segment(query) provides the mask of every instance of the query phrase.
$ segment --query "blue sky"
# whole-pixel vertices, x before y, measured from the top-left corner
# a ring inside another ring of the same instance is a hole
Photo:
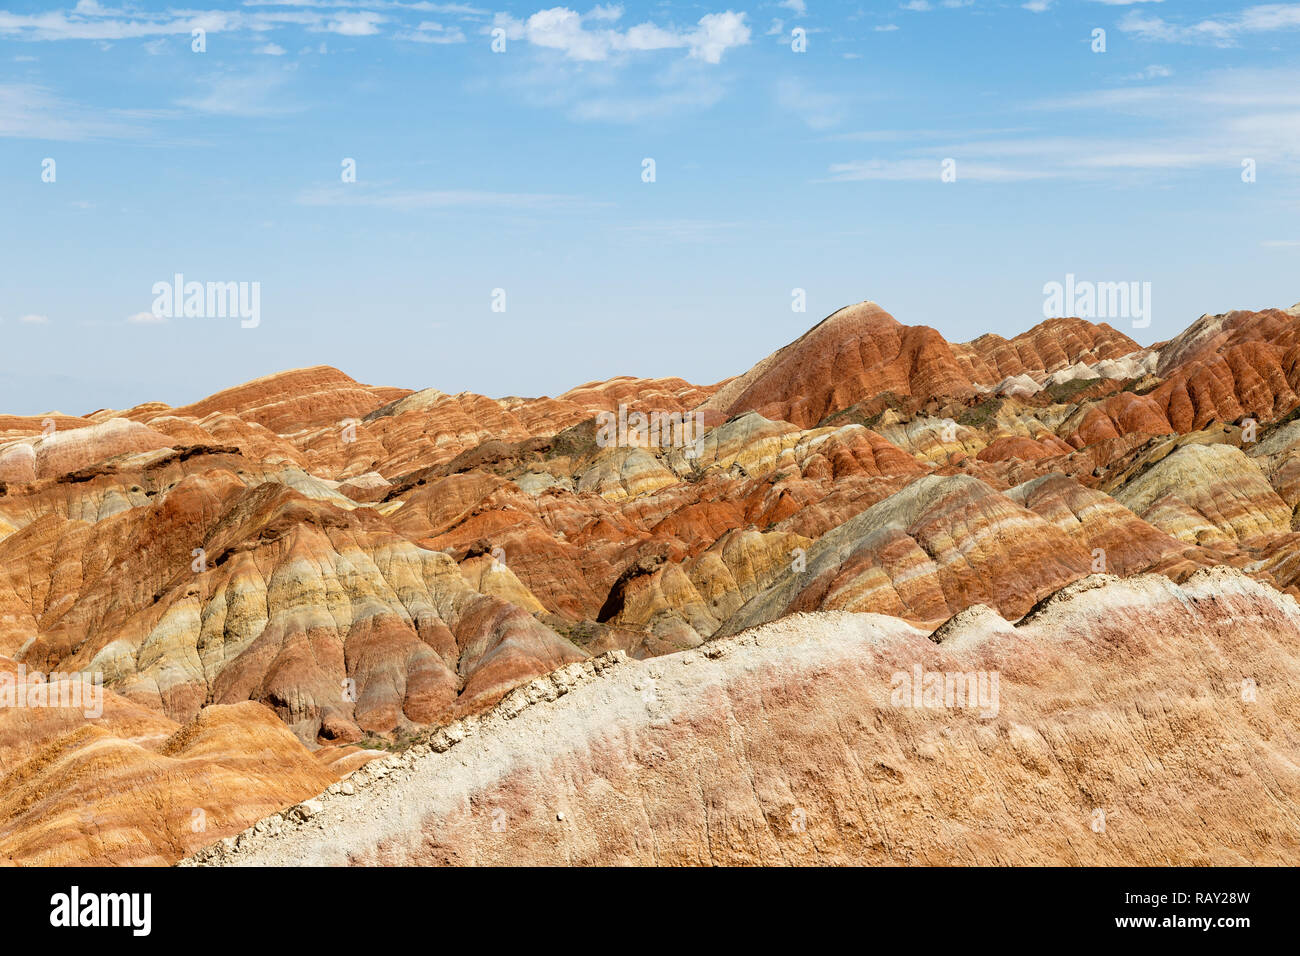
[[[904,323],[933,325],[952,340],[1019,332],[1042,320],[1043,284],[1065,278],[1151,282],[1153,323],[1130,333],[1143,344],[1171,337],[1204,312],[1292,305],[1300,298],[1300,3],[917,0],[910,2],[661,3],[566,7],[417,2],[249,2],[212,7],[11,4],[0,10],[0,413],[86,412],[156,399],[179,405],[234,383],[286,368],[329,363],[366,382],[500,395],[545,395],[612,374],[677,375],[707,383],[738,373],[845,303],[874,298]],[[178,273],[190,280],[260,282],[261,324],[248,330],[229,317],[150,319],[153,285]],[[791,311],[791,289],[806,289],[807,312]],[[343,159],[356,160],[357,182],[341,182]],[[493,289],[506,290],[506,312],[491,311]],[[1256,160],[1256,182],[1241,181],[1244,158]],[[946,158],[956,160],[956,182],[940,178]],[[655,159],[655,182],[642,181],[644,158]],[[41,181],[44,159],[55,160],[55,182]],[[205,52],[193,52],[193,29],[205,29]],[[805,33],[806,52],[791,50],[794,28]],[[1093,52],[1096,28],[1106,30],[1106,52]]]

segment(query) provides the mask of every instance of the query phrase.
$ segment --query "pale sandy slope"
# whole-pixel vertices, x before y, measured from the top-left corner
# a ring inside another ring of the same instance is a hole
[[[249,865],[318,864],[818,864],[1300,864],[1300,606],[1236,572],[1215,568],[1178,586],[1161,577],[1090,578],[1065,588],[1014,628],[990,612],[968,611],[935,634],[943,643],[890,617],[844,613],[800,614],[696,650],[643,662],[606,658],[574,664],[509,696],[495,712],[446,730],[413,752],[365,767],[317,802],[271,818],[186,862]],[[999,713],[891,706],[891,676],[918,663],[930,670],[998,672]],[[1255,701],[1243,700],[1243,679],[1256,682]]]

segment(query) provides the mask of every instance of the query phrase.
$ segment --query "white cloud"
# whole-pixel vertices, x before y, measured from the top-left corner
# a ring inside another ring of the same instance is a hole
[[[379,24],[387,19],[378,13],[367,11],[352,13],[342,13],[335,16],[327,22],[324,28],[326,31],[346,36],[367,36],[377,34],[379,30]]]
[[[137,38],[157,40],[168,37],[187,37],[197,28],[211,34],[240,31],[261,37],[271,30],[295,27],[311,32],[357,37],[376,36],[398,20],[389,32],[395,39],[434,44],[462,43],[466,40],[464,30],[451,21],[443,23],[425,19],[417,27],[400,21],[414,12],[440,14],[465,21],[483,21],[489,11],[466,3],[440,3],[422,0],[244,0],[239,10],[196,11],[181,9],[146,11],[130,5],[110,9],[93,0],[84,0],[71,9],[28,14],[0,10],[0,38],[48,41],[67,40],[112,41]],[[704,14],[692,28],[663,27],[647,22],[622,30],[615,27],[625,14],[622,5],[602,2],[582,15],[564,5],[541,10],[521,21],[505,13],[493,14],[492,25],[506,28],[508,40],[525,39],[534,46],[560,50],[569,60],[601,62],[617,54],[683,48],[690,57],[717,64],[729,48],[747,44],[751,36],[745,14],[731,11]],[[281,44],[264,41],[257,51],[270,56]],[[787,0],[787,5],[804,7],[804,0]],[[148,52],[164,52],[156,44]]]
[[[488,11],[465,4],[388,0],[245,0],[237,10],[216,10],[200,11],[171,8],[152,12],[130,5],[109,9],[92,0],[85,0],[69,10],[26,14],[0,10],[0,36],[43,41],[73,40],[108,41],[190,35],[194,29],[203,29],[209,34],[237,31],[264,34],[269,30],[290,27],[354,37],[377,35],[392,15],[400,17],[419,12],[474,19],[486,16]]]
[[[721,101],[738,78],[731,71],[719,69],[698,57],[640,58],[613,56],[603,62],[574,62],[562,56],[519,57],[507,58],[509,67],[471,81],[470,89],[495,87],[527,101],[533,108],[564,111],[571,119],[583,121],[633,123],[708,109]],[[653,69],[637,71],[636,82],[624,82],[623,73],[636,59],[649,59]]]
[[[807,9],[805,0],[782,0],[776,5],[791,10],[796,17],[802,17],[807,15]]]
[[[512,41],[523,40],[526,34],[526,29],[524,21],[519,20],[507,13],[499,12],[493,15],[492,28],[499,28],[503,30],[507,39]]]
[[[687,31],[665,28],[646,22],[622,31],[603,26],[621,15],[621,8],[598,7],[584,15],[566,7],[557,7],[539,11],[521,22],[505,14],[496,14],[493,25],[505,29],[507,39],[526,39],[531,45],[560,51],[570,60],[593,62],[606,60],[615,54],[685,48],[691,57],[717,64],[728,49],[748,44],[751,34],[744,13],[727,12],[707,14],[700,18],[695,28]],[[592,21],[603,25],[591,28]]]
[[[286,53],[285,49],[277,44],[270,43],[256,49],[255,52],[259,54],[274,56],[281,56]]]
[[[928,0],[908,0],[908,2],[901,5],[900,9],[916,12],[926,12],[933,9]]]
[[[583,29],[581,15],[571,9],[558,7],[534,13],[527,21],[527,36],[530,43],[537,46],[562,50],[570,58],[578,60],[603,60],[609,55],[613,31],[587,31]]]
[[[1036,13],[1046,12],[1051,6],[1053,0],[1028,0],[1030,1],[1022,4],[1022,8],[1031,12]]]
[[[20,322],[30,324],[49,324],[49,319],[46,315],[32,314],[23,315],[19,320]]]
[[[877,32],[891,32],[899,30],[899,27],[895,24],[890,24],[878,25],[873,28]]]
[[[690,54],[711,63],[718,63],[727,49],[747,44],[750,38],[750,31],[745,22],[745,14],[728,11],[724,13],[707,14],[698,21],[700,29],[689,35]]]
[[[0,10],[0,36],[11,36],[28,40],[87,40],[104,41],[188,34],[199,27],[212,34],[249,25],[250,21],[242,13],[225,11],[149,13],[120,10],[107,11],[97,5],[90,7],[82,5],[70,12],[52,11],[35,14],[18,14]]]
[[[127,317],[126,322],[132,324],[156,324],[166,322],[166,317],[155,316],[152,312],[138,312]]]

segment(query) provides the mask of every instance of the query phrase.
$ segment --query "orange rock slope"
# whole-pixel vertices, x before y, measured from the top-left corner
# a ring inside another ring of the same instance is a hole
[[[1055,318],[1009,340],[991,334],[961,345],[864,303],[841,310],[748,371],[714,386],[623,377],[583,385],[555,398],[502,398],[363,385],[332,368],[303,369],[245,383],[180,409],[156,403],[77,416],[0,417],[0,663],[27,672],[99,675],[113,704],[102,717],[42,716],[0,706],[4,783],[0,838],[14,862],[169,862],[192,849],[188,816],[203,808],[217,829],[242,826],[434,727],[488,710],[518,685],[614,651],[641,659],[677,652],[803,611],[873,612],[930,630],[978,603],[1011,621],[1085,575],[1158,573],[1177,584],[1202,569],[1227,565],[1282,593],[1300,594],[1299,309],[1205,316],[1172,341],[1145,349],[1109,325]],[[107,753],[117,770],[88,792],[83,764]],[[70,809],[103,803],[115,838]],[[274,754],[265,773],[248,770],[249,740]],[[226,804],[203,796],[218,777],[232,794]],[[167,740],[193,740],[202,727],[203,755]],[[640,430],[636,416],[677,426]]]

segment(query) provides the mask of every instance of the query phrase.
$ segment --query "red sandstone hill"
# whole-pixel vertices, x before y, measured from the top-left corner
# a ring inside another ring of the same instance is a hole
[[[922,326],[904,326],[873,302],[866,302],[837,311],[797,340],[756,364],[750,371],[726,383],[703,407],[729,416],[748,410],[809,428],[835,412],[888,392],[901,398],[965,397],[1006,378],[1031,373],[1049,373],[1078,363],[1120,358],[1141,350],[1135,342],[1104,323],[1097,326],[1080,319],[1052,319],[1011,340],[987,334],[966,345],[950,345],[936,330]]]

